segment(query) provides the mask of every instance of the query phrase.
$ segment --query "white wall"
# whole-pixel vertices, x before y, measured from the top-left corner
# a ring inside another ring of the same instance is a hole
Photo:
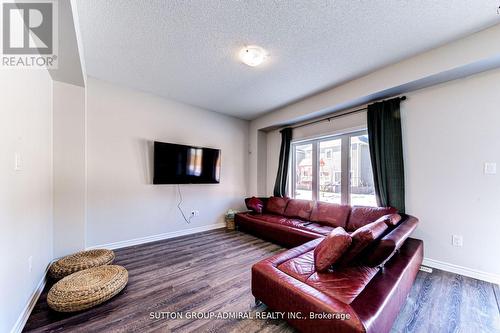
[[[52,258],[52,81],[46,70],[2,70],[0,77],[0,249],[1,256],[0,275],[0,332],[7,332],[13,327],[38,284],[42,279],[48,265]],[[20,154],[22,162],[21,170],[14,171],[14,157],[16,152]],[[32,269],[30,273],[28,262],[32,256]]]
[[[78,251],[85,248],[85,191],[86,185],[85,172],[85,88],[70,84],[53,81],[53,123],[54,191],[54,257],[58,258]]]
[[[500,163],[500,151],[497,146],[500,141],[500,123],[499,96],[500,70],[495,70],[410,93],[406,101],[402,103],[402,119],[406,182],[406,205],[408,213],[417,216],[421,222],[414,235],[424,240],[425,257],[468,268],[494,274],[500,277],[500,267],[497,256],[500,251],[500,234],[499,230],[500,216],[500,175],[484,175],[483,170],[483,162],[493,162]],[[464,246],[460,248],[451,246],[452,234],[464,235]]]
[[[248,122],[125,88],[89,78],[87,96],[87,179],[88,183],[87,212],[87,246],[92,246],[215,224],[223,221],[223,213],[230,208],[241,208],[247,192],[246,180],[248,153]],[[153,140],[219,148],[222,150],[221,183],[204,185],[181,185],[184,198],[183,208],[188,213],[193,209],[200,210],[200,216],[193,219],[190,226],[183,220],[176,207],[179,198],[176,185],[151,185],[152,153],[151,144]]]
[[[484,175],[483,162],[495,162],[500,164],[500,151],[497,147],[500,140],[500,121],[498,85],[500,81],[500,70],[494,70],[405,94],[408,98],[401,105],[406,185],[406,203],[407,213],[417,216],[421,222],[413,236],[424,240],[425,257],[431,260],[459,266],[468,270],[484,272],[500,280],[500,267],[497,263],[496,254],[500,253],[499,213],[500,201],[500,175]],[[337,133],[343,129],[358,129],[366,124],[365,112],[302,128],[294,130],[294,139]],[[271,194],[277,169],[280,141],[279,131],[270,131],[267,137],[267,195]],[[465,237],[463,247],[453,247],[451,242],[453,234]]]

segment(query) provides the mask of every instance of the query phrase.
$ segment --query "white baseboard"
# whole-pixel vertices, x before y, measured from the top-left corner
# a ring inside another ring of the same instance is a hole
[[[216,224],[186,229],[165,233],[127,240],[105,244],[86,247],[87,250],[92,249],[102,248],[111,249],[115,249],[137,245],[156,241],[178,237],[193,234],[211,230],[223,228],[226,226],[224,222]]]
[[[47,275],[49,268],[52,263],[52,261],[47,267],[44,273],[42,278],[39,282],[36,288],[33,292],[28,301],[10,332],[13,333],[21,333],[32,311],[45,287],[47,280]]]
[[[488,282],[500,285],[500,276],[496,274],[481,271],[469,268],[436,260],[428,258],[424,258],[422,265],[434,268],[469,277]]]

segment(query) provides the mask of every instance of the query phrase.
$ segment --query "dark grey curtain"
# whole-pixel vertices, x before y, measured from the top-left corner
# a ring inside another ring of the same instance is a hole
[[[375,190],[379,206],[390,206],[398,209],[400,213],[405,213],[405,207],[404,170],[402,140],[400,110],[400,98],[397,98],[372,104],[368,106],[367,119],[369,142],[370,153],[374,178]]]
[[[277,175],[275,184],[274,189],[274,196],[282,197],[286,195],[286,185],[288,174],[288,170],[290,154],[290,149],[292,137],[292,128],[285,128],[280,131],[282,139],[281,144],[279,159],[279,163]]]

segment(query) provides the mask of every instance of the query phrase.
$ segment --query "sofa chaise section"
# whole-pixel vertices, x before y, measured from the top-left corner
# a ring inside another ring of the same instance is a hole
[[[263,302],[272,310],[290,313],[300,313],[302,317],[298,319],[288,318],[289,323],[303,332],[389,332],[410,290],[423,258],[423,242],[415,239],[407,239],[398,250],[383,267],[356,266],[340,268],[326,273],[318,273],[314,271],[314,261],[312,253],[322,239],[317,239],[257,263],[252,268],[252,292],[255,298]]]

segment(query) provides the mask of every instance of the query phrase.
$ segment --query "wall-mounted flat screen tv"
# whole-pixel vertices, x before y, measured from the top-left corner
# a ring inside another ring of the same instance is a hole
[[[221,151],[216,149],[190,146],[170,143],[154,142],[154,173],[153,184],[201,184],[220,183],[220,177]]]

